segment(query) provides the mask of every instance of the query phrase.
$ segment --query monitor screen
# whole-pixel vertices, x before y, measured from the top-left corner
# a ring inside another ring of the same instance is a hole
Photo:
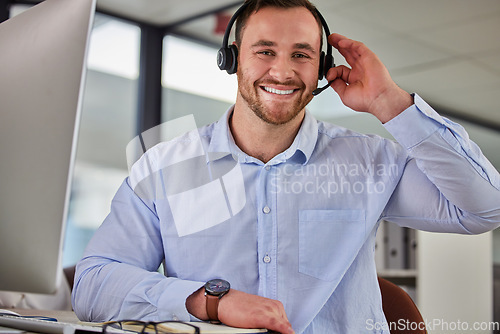
[[[71,183],[72,168],[75,155],[80,109],[86,68],[85,63],[89,37],[95,10],[95,0],[47,0],[0,24],[0,142],[0,290],[42,293],[53,293],[62,278],[62,247]]]

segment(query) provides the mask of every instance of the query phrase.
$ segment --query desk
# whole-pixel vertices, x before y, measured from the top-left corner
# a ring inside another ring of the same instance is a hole
[[[8,308],[7,311],[12,311],[17,313],[22,316],[28,316],[43,317],[54,318],[63,323],[68,324],[78,324],[79,320],[73,311],[60,311],[48,310],[26,309],[12,308]],[[2,324],[0,327],[0,333],[34,333],[30,331],[23,331],[15,329],[10,329],[11,327],[7,325]],[[58,329],[62,330],[62,326]]]
[[[73,311],[53,311],[45,310],[23,309],[9,309],[23,316],[38,316],[56,318],[60,322],[68,324],[80,324],[88,326],[90,324],[86,323],[81,323]],[[206,322],[196,322],[195,325],[200,329],[201,333],[224,334],[248,334],[267,333],[268,331],[264,329],[245,329],[213,324]],[[84,328],[88,331],[88,327]],[[95,330],[94,326],[91,330]]]
[[[76,323],[80,322],[76,315],[73,311],[68,311],[46,310],[24,309],[8,309],[25,316],[43,316],[47,317],[56,318],[59,322]]]

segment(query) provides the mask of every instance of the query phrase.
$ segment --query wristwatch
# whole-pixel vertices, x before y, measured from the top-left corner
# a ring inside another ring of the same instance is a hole
[[[230,288],[230,284],[228,281],[221,279],[215,279],[208,281],[205,285],[206,307],[208,317],[210,321],[219,321],[218,314],[218,309],[219,301],[223,296],[229,292]]]

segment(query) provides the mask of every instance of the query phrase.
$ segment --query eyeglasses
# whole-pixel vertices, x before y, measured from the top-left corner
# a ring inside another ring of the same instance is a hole
[[[102,329],[102,333],[109,334],[116,333],[116,329],[128,331],[134,333],[143,333],[147,334],[151,333],[156,334],[171,334],[175,333],[190,334],[188,333],[200,334],[200,329],[196,326],[189,323],[178,321],[148,322],[133,320],[122,320],[120,321],[112,321],[104,323]]]

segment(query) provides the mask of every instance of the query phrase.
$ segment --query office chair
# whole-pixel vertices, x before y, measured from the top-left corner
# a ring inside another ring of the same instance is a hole
[[[74,283],[75,272],[76,270],[76,266],[77,265],[63,268],[64,274],[68,283],[70,287],[70,291],[72,291]]]
[[[379,284],[381,292],[383,310],[390,328],[390,334],[427,334],[427,330],[425,328],[425,323],[423,318],[417,307],[409,295],[400,287],[385,279],[378,277]]]

